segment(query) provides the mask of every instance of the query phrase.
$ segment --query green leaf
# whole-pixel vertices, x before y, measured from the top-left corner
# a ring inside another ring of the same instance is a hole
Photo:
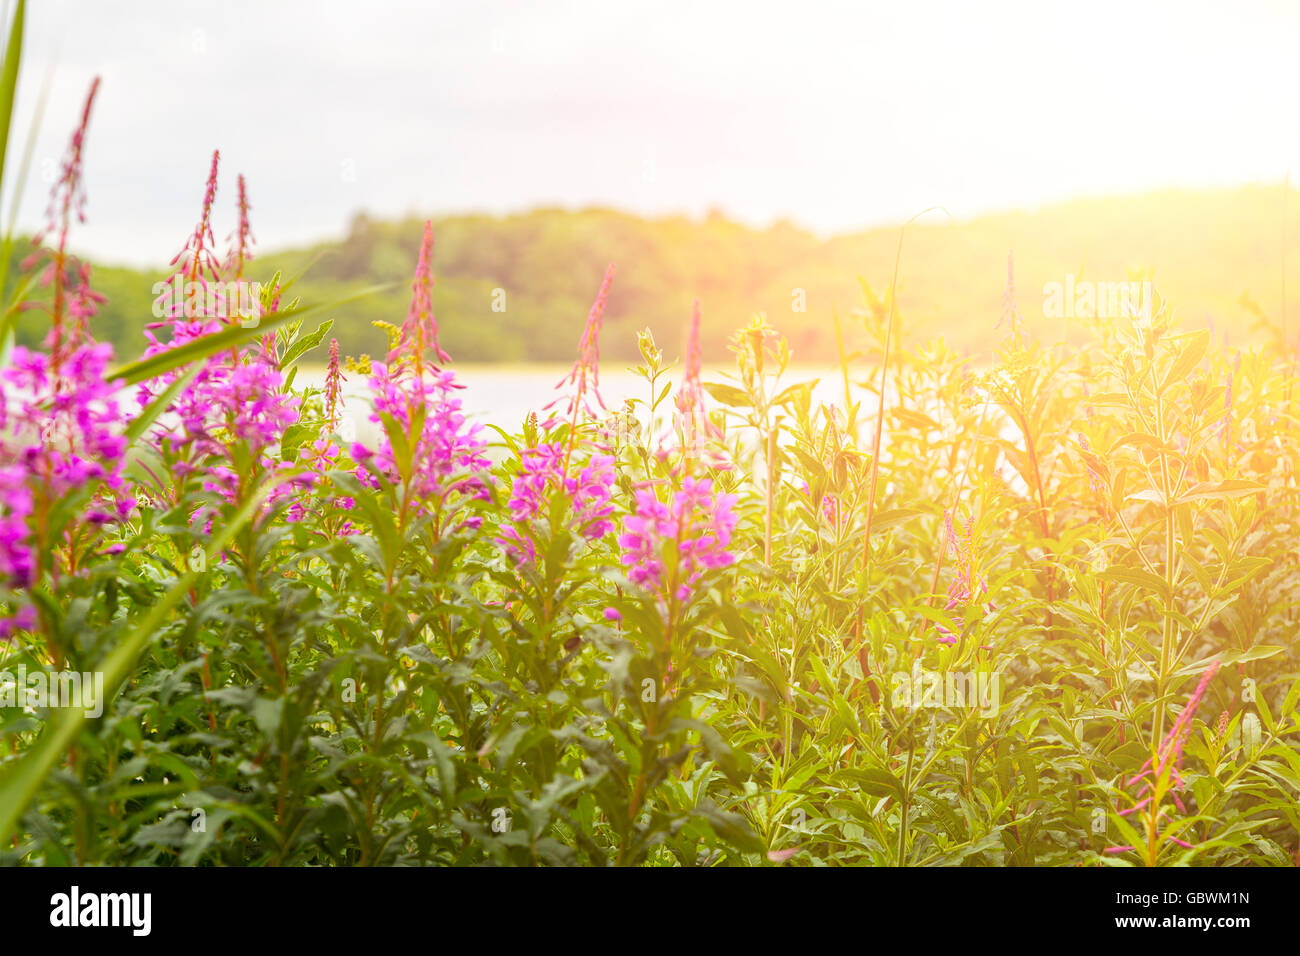
[[[706,382],[702,385],[715,399],[727,406],[740,408],[749,407],[751,403],[748,395],[741,389],[721,383]]]
[[[1160,387],[1162,392],[1170,386],[1185,379],[1188,375],[1199,363],[1204,355],[1210,340],[1210,334],[1208,328],[1191,334],[1187,339],[1186,343],[1171,366]]]
[[[4,173],[21,57],[25,16],[25,0],[19,1],[12,22],[3,62],[0,66],[0,184],[5,182]],[[12,232],[19,202],[36,139],[36,128],[44,108],[48,82],[37,104],[31,131],[16,185],[11,190],[13,196],[12,213],[7,231],[0,246],[0,290],[8,289],[9,267],[13,250]],[[12,342],[13,327],[18,315],[17,305],[25,299],[27,289],[33,281],[33,276],[22,276],[18,281],[0,323],[0,352],[6,362]]]
[[[0,68],[0,182],[3,182],[3,176],[22,51],[25,14],[25,0],[19,0],[11,25],[2,68]]]
[[[810,401],[813,390],[820,379],[814,379],[809,381],[796,383],[786,388],[773,399],[772,405],[785,405],[793,401],[806,403]]]
[[[315,331],[296,340],[290,347],[279,364],[282,370],[287,369],[303,355],[307,352],[319,345],[332,328],[334,323],[332,319],[321,323]]]
[[[258,697],[253,704],[251,711],[254,720],[262,734],[268,738],[273,738],[279,731],[284,708],[284,698],[272,698]]]
[[[842,772],[843,777],[854,782],[860,790],[871,795],[892,797],[901,801],[905,796],[905,791],[902,783],[896,776],[884,769],[867,767],[847,769]]]
[[[1136,501],[1152,503],[1164,507],[1166,503],[1164,495],[1159,491],[1155,489],[1146,489],[1129,494],[1125,499],[1127,501]]]
[[[872,527],[874,531],[882,531],[905,522],[911,518],[930,513],[928,509],[916,507],[905,507],[894,509],[890,509],[879,511],[873,516]]]
[[[1264,491],[1266,486],[1257,482],[1241,479],[1230,479],[1211,485],[1203,485],[1197,486],[1175,499],[1175,505],[1198,500],[1225,500],[1257,493]]]
[[[727,843],[749,853],[765,853],[767,848],[745,818],[737,814],[724,811],[708,801],[703,801],[692,809],[692,813],[706,821],[717,836]]]
[[[1222,664],[1239,664],[1268,659],[1285,652],[1286,648],[1281,645],[1259,645],[1243,652],[1225,654],[1222,659]]]
[[[1170,591],[1168,584],[1163,578],[1142,568],[1132,568],[1115,566],[1107,569],[1097,576],[1103,580],[1129,584],[1153,591],[1162,596],[1167,597]]]
[[[124,435],[132,445],[141,438],[147,429],[197,375],[202,366],[195,365],[179,376],[152,400],[125,428]]]
[[[224,350],[236,348],[263,335],[271,330],[315,311],[334,308],[367,295],[383,290],[387,286],[372,286],[352,295],[323,304],[297,307],[263,316],[255,329],[237,325],[120,367],[108,377],[126,385],[137,384],[157,377],[173,369],[208,357]]]

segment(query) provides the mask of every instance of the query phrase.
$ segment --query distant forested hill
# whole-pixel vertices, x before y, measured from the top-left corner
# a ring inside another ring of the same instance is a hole
[[[635,351],[635,331],[649,325],[669,356],[679,353],[693,298],[701,300],[707,358],[722,359],[728,332],[761,311],[788,335],[798,360],[829,360],[836,354],[832,310],[837,308],[851,337],[860,332],[848,315],[864,303],[858,276],[882,295],[889,282],[899,233],[893,226],[823,240],[787,222],[756,230],[715,215],[648,219],[608,209],[543,209],[509,216],[459,215],[435,219],[435,304],[445,347],[456,361],[563,361],[570,358],[607,262],[618,264],[601,351],[612,359],[630,359]],[[1173,303],[1184,321],[1247,335],[1254,319],[1239,301],[1244,292],[1275,319],[1281,314],[1284,241],[1282,187],[1260,187],[1229,190],[1171,191],[1135,197],[1075,201],[1034,211],[991,215],[958,224],[937,212],[908,228],[903,248],[899,299],[905,333],[914,339],[941,335],[958,348],[984,348],[992,341],[1006,286],[1008,253],[1014,253],[1018,307],[1027,325],[1051,337],[1082,334],[1044,315],[1043,285],[1072,273],[1096,281],[1124,281],[1134,269],[1153,269],[1156,285]],[[393,283],[391,290],[336,309],[334,331],[346,354],[381,353],[385,339],[372,320],[401,323],[422,232],[421,219],[382,223],[359,214],[343,242],[257,255],[249,278],[265,281],[278,269],[287,277],[306,270],[294,288],[307,301],[328,300],[377,282]],[[150,313],[151,285],[165,274],[97,267],[95,285],[110,297],[97,322],[95,334],[116,344],[120,357],[137,354]],[[1293,325],[1300,311],[1300,205],[1293,189],[1289,204],[1289,282]],[[36,337],[40,318],[24,319],[24,338]],[[178,238],[185,235],[189,224],[177,223]]]

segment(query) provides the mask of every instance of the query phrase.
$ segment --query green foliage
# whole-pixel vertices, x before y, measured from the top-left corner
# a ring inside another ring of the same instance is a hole
[[[856,276],[864,271],[887,278],[896,253],[897,229],[883,228],[824,239],[784,222],[762,229],[744,227],[721,216],[646,219],[598,207],[575,211],[547,209],[500,217],[465,215],[436,218],[434,309],[441,322],[443,344],[457,362],[569,362],[573,331],[609,260],[623,267],[608,309],[607,359],[635,362],[635,331],[649,326],[671,356],[681,352],[681,320],[697,297],[703,306],[702,346],[706,363],[726,361],[728,334],[759,310],[779,325],[801,362],[835,361],[838,353],[832,310],[846,311],[860,298]],[[921,342],[942,334],[956,351],[986,351],[990,328],[971,317],[998,314],[1008,249],[1015,249],[1020,301],[1028,331],[1035,337],[1084,345],[1090,335],[1083,323],[1049,320],[1040,308],[1045,283],[1118,276],[1158,263],[1158,283],[1195,327],[1208,323],[1240,344],[1252,338],[1256,308],[1278,316],[1279,265],[1272,226],[1286,204],[1279,190],[1255,187],[1227,192],[1183,192],[1122,199],[1079,201],[1026,214],[990,215],[959,224],[932,217],[907,228],[907,281],[899,286],[899,308],[907,318],[906,334]],[[384,223],[358,214],[344,239],[303,249],[257,253],[250,278],[303,273],[297,288],[307,301],[339,300],[373,284],[391,283],[388,293],[353,300],[332,316],[344,355],[382,355],[386,339],[374,321],[398,322],[405,313],[423,218]],[[138,353],[159,273],[95,265],[96,284],[108,297],[94,323],[95,336],[126,356]],[[869,349],[871,341],[845,316],[846,352]],[[20,341],[33,346],[45,332],[35,316],[25,316],[20,326]],[[1300,259],[1290,257],[1288,283],[1300,288]],[[1298,235],[1292,201],[1291,243]],[[1215,235],[1212,247],[1196,237]]]
[[[16,645],[5,666],[41,667],[49,644],[69,668],[105,671],[118,691],[100,717],[4,708],[3,737],[17,754],[0,779],[7,860],[46,863],[287,865],[544,864],[1036,865],[1154,863],[1291,865],[1297,848],[1300,718],[1293,617],[1297,502],[1288,438],[1295,428],[1294,366],[1265,348],[1242,354],[1229,399],[1222,383],[1235,362],[1200,335],[1176,333],[1162,309],[1151,322],[1100,322],[1087,349],[1041,348],[1013,335],[983,371],[939,343],[898,351],[870,545],[863,550],[875,403],[813,407],[811,389],[786,382],[788,347],[777,331],[757,322],[736,334],[737,376],[709,387],[726,427],[718,484],[741,495],[737,567],[712,574],[688,600],[668,606],[625,580],[613,536],[585,539],[560,493],[525,531],[537,557],[533,564],[507,558],[495,540],[511,520],[502,503],[525,447],[569,439],[569,424],[503,434],[486,496],[447,496],[433,509],[415,507],[400,423],[388,419],[400,478],[370,487],[339,469],[311,520],[286,523],[256,490],[205,531],[187,516],[214,503],[197,481],[143,508],[120,555],[93,561],[42,599],[50,617],[43,643]],[[655,453],[665,418],[662,356],[648,334],[639,342],[656,408],[633,402],[615,448],[618,511],[645,482],[674,484],[699,449]],[[1132,812],[1132,785],[1212,659],[1222,663],[1191,723],[1177,785],[1167,773],[1151,818]],[[998,682],[994,698],[918,700],[898,688],[929,674]],[[598,440],[598,423],[584,422],[578,453]],[[953,589],[959,575],[988,588]]]

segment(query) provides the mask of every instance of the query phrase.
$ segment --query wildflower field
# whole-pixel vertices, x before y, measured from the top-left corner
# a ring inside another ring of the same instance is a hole
[[[48,229],[33,242],[4,241],[0,436],[0,861],[33,865],[512,865],[1293,866],[1300,863],[1300,648],[1295,641],[1300,549],[1300,379],[1294,335],[1278,320],[1257,344],[1231,349],[1180,322],[1149,283],[1123,314],[1086,321],[1088,343],[1068,347],[1027,335],[1010,274],[1003,314],[979,317],[999,344],[980,355],[902,336],[894,296],[906,244],[855,308],[830,317],[841,357],[818,388],[795,375],[780,325],[759,316],[731,336],[732,370],[717,376],[702,369],[698,310],[681,318],[680,345],[639,336],[644,398],[607,408],[600,394],[602,316],[620,287],[614,264],[572,327],[575,361],[551,405],[513,424],[473,422],[462,411],[455,359],[442,350],[431,300],[438,255],[432,228],[411,252],[410,311],[392,317],[386,355],[343,356],[330,329],[337,302],[299,302],[288,277],[258,273],[245,184],[214,158],[166,284],[199,293],[171,297],[163,320],[140,316],[138,355],[97,343],[94,276],[66,245],[83,212],[82,159],[98,86],[91,86],[52,192]],[[370,433],[344,440],[344,382],[364,383]],[[0,93],[12,102],[18,55],[11,39]],[[322,387],[297,381],[305,362],[328,364]],[[225,243],[213,231],[223,202],[237,224]],[[41,330],[41,348],[14,344],[18,327]],[[250,281],[261,282],[258,301],[230,304]]]

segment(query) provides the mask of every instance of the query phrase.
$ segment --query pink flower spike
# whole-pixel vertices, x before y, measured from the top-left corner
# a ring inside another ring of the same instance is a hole
[[[327,426],[331,432],[336,430],[339,424],[342,401],[342,385],[346,380],[340,371],[339,358],[339,346],[337,338],[332,338],[330,343],[329,358],[325,386],[325,399]]]
[[[46,341],[51,353],[51,367],[57,373],[66,355],[89,338],[88,326],[104,297],[91,289],[89,264],[79,263],[68,251],[67,245],[72,219],[84,223],[86,195],[83,173],[85,138],[100,80],[97,75],[92,82],[84,104],[80,121],[73,134],[50,196],[45,228],[31,240],[37,249],[23,264],[24,269],[33,269],[42,256],[48,256],[48,263],[40,272],[39,283],[52,287],[49,306],[50,328]],[[49,232],[57,232],[57,241],[53,249],[43,248]]]
[[[229,238],[233,242],[227,260],[227,267],[236,280],[242,279],[245,263],[253,258],[251,249],[254,238],[251,230],[245,178],[242,173],[237,176],[237,198],[238,224],[236,229]]]
[[[565,413],[575,424],[579,410],[593,418],[599,417],[599,410],[604,410],[605,406],[599,392],[599,338],[604,318],[608,296],[617,269],[612,261],[607,268],[596,298],[590,310],[585,328],[579,343],[577,360],[569,373],[557,383],[557,390],[569,385],[573,390],[565,404]],[[595,398],[595,408],[589,403],[588,392]],[[557,399],[546,406],[547,411],[561,400]]]
[[[412,286],[412,297],[407,316],[400,331],[397,344],[387,357],[390,363],[398,361],[403,356],[410,357],[415,365],[418,377],[423,377],[425,350],[432,349],[438,364],[450,362],[450,357],[439,345],[439,327],[433,312],[431,294],[433,279],[431,262],[434,239],[431,220],[426,220],[424,233]]]
[[[1148,824],[1152,824],[1151,815],[1157,820],[1165,818],[1169,809],[1154,802],[1154,789],[1167,779],[1170,786],[1169,792],[1178,811],[1184,814],[1188,811],[1177,790],[1183,786],[1180,768],[1183,746],[1190,732],[1195,713],[1220,667],[1220,662],[1216,657],[1206,668],[1187,704],[1180,712],[1162,741],[1154,757],[1144,763],[1137,774],[1128,779],[1125,785],[1129,789],[1141,782],[1142,786],[1131,798],[1134,802],[1132,806],[1119,812],[1119,816],[1128,816],[1145,810],[1148,815]],[[1194,849],[1192,844],[1167,836],[1169,841],[1187,849]]]

